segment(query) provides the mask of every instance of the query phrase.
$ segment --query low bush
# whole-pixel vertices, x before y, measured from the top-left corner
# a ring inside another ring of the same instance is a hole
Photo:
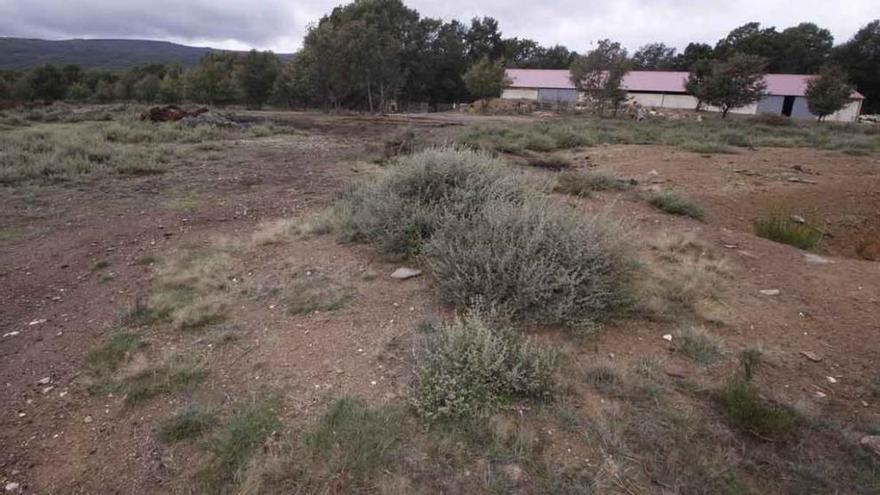
[[[187,389],[203,381],[209,372],[204,367],[187,363],[179,361],[147,369],[128,377],[111,387],[125,394],[125,402],[129,405],[141,403],[160,395],[172,393],[183,389]]]
[[[612,176],[596,172],[565,171],[559,174],[556,178],[555,192],[581,197],[589,197],[593,191],[620,190],[627,189],[631,185],[627,182],[616,178]]]
[[[688,140],[681,142],[678,146],[682,149],[696,153],[707,154],[727,154],[736,153],[736,151],[725,144],[696,140]]]
[[[572,164],[571,160],[566,156],[559,154],[554,154],[547,156],[537,155],[529,157],[527,162],[528,166],[550,170],[557,171],[570,168]]]
[[[691,200],[668,191],[653,194],[648,200],[649,204],[667,213],[676,215],[687,216],[701,221],[705,216],[705,212],[701,206]]]
[[[781,212],[775,211],[766,213],[760,217],[755,219],[754,224],[755,233],[760,237],[806,250],[811,249],[817,245],[822,237],[822,233],[813,227],[806,224],[802,224],[791,220],[790,216]]]
[[[494,200],[522,202],[526,195],[522,179],[500,160],[480,152],[448,148],[438,148],[399,158],[376,179],[356,184],[345,191],[336,206],[340,239],[350,242],[365,242],[375,245],[383,254],[403,256],[417,254],[422,246],[447,219],[469,217],[481,209],[486,202]]]
[[[493,328],[479,314],[471,314],[448,325],[437,325],[425,333],[418,349],[414,405],[419,414],[428,419],[435,420],[482,416],[491,412],[500,405],[512,399],[547,399],[551,397],[553,385],[553,375],[557,365],[557,354],[523,341],[509,328]]]
[[[221,322],[225,319],[228,306],[229,292],[228,277],[232,259],[228,250],[221,247],[183,249],[166,258],[159,270],[148,303],[151,318],[155,320],[168,321],[175,327],[181,329],[191,329]]]
[[[549,200],[534,200],[522,205],[496,201],[471,216],[454,218],[433,236],[424,249],[424,260],[435,276],[434,287],[443,302],[465,308],[478,299],[492,307],[506,310],[516,319],[539,323],[577,326],[598,321],[629,304],[630,258],[617,225],[602,217],[585,217],[565,206]]]

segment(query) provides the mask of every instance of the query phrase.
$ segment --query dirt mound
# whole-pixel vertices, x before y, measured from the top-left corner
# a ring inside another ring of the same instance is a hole
[[[208,109],[203,107],[194,110],[188,111],[176,105],[166,105],[153,107],[141,113],[140,120],[154,122],[176,122],[186,118],[197,117],[209,111]]]

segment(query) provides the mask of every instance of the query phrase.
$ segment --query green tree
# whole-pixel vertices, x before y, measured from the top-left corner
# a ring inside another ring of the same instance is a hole
[[[676,56],[674,61],[673,68],[677,70],[681,70],[690,71],[693,66],[698,62],[704,60],[708,60],[713,58],[713,50],[710,45],[702,43],[689,43],[686,47],[684,51]]]
[[[729,110],[747,105],[759,101],[766,93],[765,71],[766,63],[762,58],[757,56],[744,54],[735,54],[726,60],[713,62],[711,69],[705,76],[694,95],[701,101],[720,108],[722,112],[722,118],[726,118]]]
[[[92,96],[92,92],[87,85],[82,82],[78,82],[69,86],[67,93],[67,98],[71,100],[81,102],[89,100]]]
[[[778,72],[782,61],[782,55],[780,33],[776,31],[775,27],[764,28],[757,22],[750,22],[734,29],[724,38],[717,43],[714,52],[713,58],[720,60],[725,60],[736,54],[743,54],[756,56],[764,59],[766,69],[771,72]]]
[[[180,76],[169,73],[164,76],[160,82],[159,86],[158,97],[159,101],[167,104],[172,103],[178,103],[182,101],[182,84]]]
[[[39,100],[46,102],[50,102],[64,98],[67,90],[67,86],[63,72],[53,65],[48,64],[36,67],[28,72],[24,77],[20,78],[16,86],[15,91],[16,95],[19,99],[32,101]]]
[[[823,121],[825,117],[842,109],[850,102],[853,89],[848,80],[845,72],[837,66],[824,66],[820,72],[819,76],[809,80],[805,94],[810,112],[818,116],[818,121]]]
[[[669,47],[663,43],[652,43],[640,47],[633,55],[632,60],[634,69],[645,70],[669,70],[675,67],[676,61],[676,51],[674,47]]]
[[[248,107],[258,109],[267,102],[270,96],[279,72],[279,60],[272,51],[259,52],[252,49],[243,59],[238,67],[237,80],[240,92],[245,102]]]
[[[774,55],[778,60],[775,64],[775,70],[783,73],[806,74],[815,74],[826,62],[831,52],[833,44],[833,37],[829,30],[821,28],[812,23],[801,23],[796,26],[785,29],[779,35],[779,52]]]
[[[618,43],[605,39],[599,41],[596,48],[585,55],[577,57],[570,67],[571,80],[577,89],[584,92],[593,101],[598,115],[604,116],[606,109],[610,108],[615,116],[620,104],[626,99],[626,92],[622,87],[623,78],[630,71],[630,62],[627,56],[627,50]]]
[[[700,59],[691,65],[688,77],[685,84],[686,91],[697,99],[697,102],[695,110],[699,111],[702,105],[705,92],[705,86],[706,80],[713,68],[713,62],[708,59]]]
[[[465,41],[467,45],[467,52],[469,61],[473,64],[485,58],[492,60],[499,60],[504,54],[504,44],[502,39],[502,35],[498,27],[498,21],[491,17],[484,17],[482,18],[473,18],[470,27],[465,36]]]
[[[880,113],[880,20],[874,20],[859,30],[850,40],[834,49],[832,53],[832,58],[834,62],[845,70],[855,85],[857,90],[865,96],[863,112],[868,113]]]
[[[147,74],[137,82],[134,85],[132,89],[132,95],[137,101],[149,103],[157,101],[160,93],[161,81],[158,75],[154,74]]]
[[[500,61],[493,61],[486,57],[471,66],[464,75],[464,80],[468,90],[473,97],[480,99],[498,97],[509,82],[505,76],[505,69]]]

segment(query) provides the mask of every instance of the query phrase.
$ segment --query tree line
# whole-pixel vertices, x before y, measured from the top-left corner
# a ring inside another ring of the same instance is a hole
[[[871,21],[846,42],[835,46],[830,31],[808,22],[779,31],[753,22],[736,28],[714,45],[692,42],[681,52],[660,42],[642,46],[630,56],[623,48],[600,44],[580,54],[560,45],[545,47],[533,40],[504,36],[496,20],[490,17],[472,19],[469,24],[423,17],[400,0],[357,0],[336,8],[312,25],[304,37],[302,48],[284,63],[272,53],[252,51],[246,54],[215,52],[206,55],[196,67],[185,68],[172,64],[134,67],[124,71],[83,70],[76,66],[40,66],[26,72],[0,72],[0,99],[39,101],[67,100],[90,101],[192,102],[210,104],[243,104],[256,108],[268,103],[282,106],[387,111],[399,102],[425,102],[434,105],[468,101],[498,93],[504,67],[568,69],[589,73],[592,67],[610,63],[600,58],[610,56],[628,70],[681,70],[704,76],[720,69],[720,64],[751,57],[751,62],[761,60],[761,70],[772,73],[814,73],[836,71],[867,97],[865,111],[880,113],[880,20]],[[607,89],[611,103],[621,94],[620,87]]]

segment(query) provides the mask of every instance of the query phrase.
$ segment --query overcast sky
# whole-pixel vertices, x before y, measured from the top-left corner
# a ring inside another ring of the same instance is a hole
[[[751,20],[780,29],[809,20],[831,30],[837,43],[847,40],[862,26],[880,16],[880,1],[876,0],[798,0],[601,0],[408,0],[407,4],[426,16],[465,21],[475,16],[491,16],[497,18],[504,35],[532,38],[546,45],[561,44],[582,52],[598,39],[611,38],[632,49],[652,41],[662,41],[681,49],[690,41],[700,41],[712,44],[732,29]],[[342,2],[338,0],[0,0],[0,36],[27,37],[54,39],[83,38],[120,38],[159,39],[194,45],[233,49],[269,49],[279,52],[292,52],[298,49],[307,26]]]

